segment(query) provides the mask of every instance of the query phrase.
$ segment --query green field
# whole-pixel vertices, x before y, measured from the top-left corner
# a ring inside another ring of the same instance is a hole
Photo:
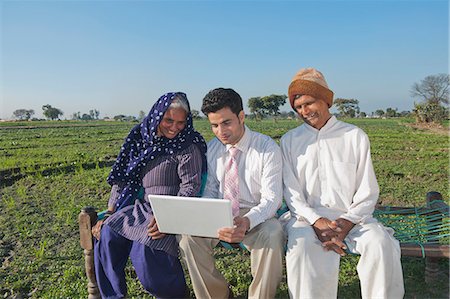
[[[82,207],[89,205],[101,210],[106,208],[110,187],[105,181],[125,136],[134,124],[117,122],[89,122],[55,121],[51,122],[30,122],[0,123],[0,255],[2,263],[0,270],[0,296],[4,298],[87,298],[87,292],[82,249],[79,245],[77,217]],[[364,129],[370,137],[373,162],[381,190],[380,201],[383,205],[419,206],[424,204],[426,192],[433,190],[441,192],[447,200],[450,194],[448,180],[449,153],[448,132],[441,134],[412,128],[406,125],[410,120],[386,119],[348,120]],[[403,257],[402,261],[405,281],[406,298],[448,298],[448,260],[442,260],[441,265],[443,273],[441,282],[431,285],[424,284],[424,259]],[[245,297],[247,288],[251,280],[248,253],[216,249],[218,266],[233,286],[234,293],[240,297]],[[352,256],[342,259],[339,292],[339,298],[360,298],[358,281],[355,267],[358,257]],[[295,120],[247,122],[249,127],[271,136],[277,141],[286,131],[300,124]],[[141,288],[130,265],[127,271],[130,298],[149,298]],[[197,120],[194,124],[207,140],[213,138],[207,120]],[[278,291],[278,298],[287,298],[287,287],[285,277]]]

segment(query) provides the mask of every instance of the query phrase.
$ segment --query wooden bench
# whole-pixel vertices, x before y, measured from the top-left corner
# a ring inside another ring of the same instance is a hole
[[[425,258],[425,281],[429,283],[438,279],[439,267],[438,263],[440,258],[450,258],[450,228],[449,207],[442,199],[442,195],[437,192],[428,192],[426,198],[426,205],[423,207],[403,207],[377,206],[374,216],[382,223],[387,226],[393,227],[396,232],[395,236],[400,241],[402,256],[420,257]],[[91,229],[99,219],[103,217],[102,212],[98,213],[93,207],[84,207],[79,214],[80,244],[84,250],[85,266],[86,273],[88,280],[88,299],[100,298],[99,292],[95,276],[93,250],[94,244]],[[221,243],[225,248],[246,248],[237,244]]]

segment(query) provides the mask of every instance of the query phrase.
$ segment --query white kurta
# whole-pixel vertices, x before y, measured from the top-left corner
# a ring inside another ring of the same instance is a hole
[[[345,240],[350,250],[362,255],[358,264],[358,270],[363,298],[401,298],[404,293],[399,244],[393,237],[392,230],[381,225],[372,216],[379,194],[379,189],[372,164],[370,153],[370,143],[366,134],[356,126],[339,121],[333,115],[320,130],[304,124],[286,133],[282,139],[284,197],[293,217],[286,227],[288,235],[288,248],[286,258],[289,291],[292,298],[336,298],[339,269],[339,255],[332,251],[328,252],[324,251],[311,225],[322,216],[329,219],[344,218],[356,224]]]

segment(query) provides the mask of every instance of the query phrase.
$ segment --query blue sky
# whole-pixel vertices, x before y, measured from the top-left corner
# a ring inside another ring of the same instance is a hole
[[[49,104],[62,110],[65,118],[70,118],[74,112],[86,113],[91,109],[100,110],[100,117],[122,114],[137,116],[140,110],[147,112],[158,97],[167,91],[182,91],[187,93],[193,109],[200,110],[202,97],[210,90],[217,87],[231,87],[243,97],[245,107],[249,97],[286,93],[292,76],[302,67],[314,67],[323,72],[336,98],[354,98],[359,100],[361,110],[370,113],[377,109],[396,108],[400,111],[412,109],[415,99],[410,96],[411,85],[429,75],[449,72],[449,1],[385,1],[0,1],[0,118],[9,119],[15,109],[34,109],[37,117],[42,117],[42,105]],[[282,110],[289,111],[287,103]]]

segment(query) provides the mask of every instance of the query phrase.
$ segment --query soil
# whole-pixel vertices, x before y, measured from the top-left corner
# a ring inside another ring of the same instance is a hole
[[[437,134],[448,135],[449,133],[449,128],[447,127],[442,126],[441,124],[433,123],[412,123],[407,125],[413,128],[425,131],[427,130]]]

